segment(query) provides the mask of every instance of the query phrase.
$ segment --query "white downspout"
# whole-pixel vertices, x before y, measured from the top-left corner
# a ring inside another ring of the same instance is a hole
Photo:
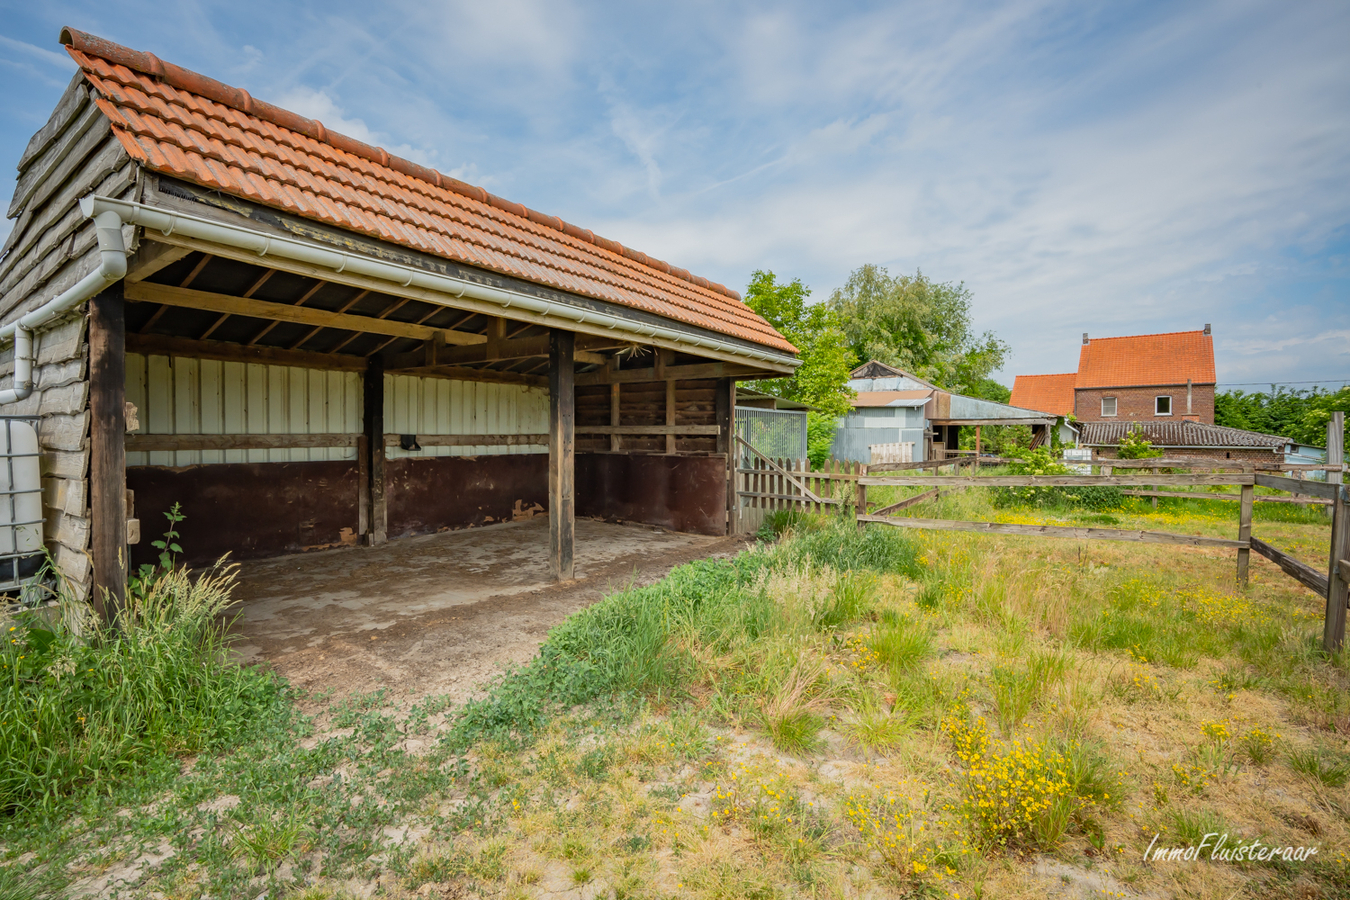
[[[34,332],[96,295],[108,286],[122,279],[127,272],[127,256],[122,236],[123,220],[116,210],[95,211],[92,196],[80,200],[81,211],[94,219],[100,255],[100,266],[73,286],[41,306],[0,329],[0,345],[13,339],[15,348],[13,388],[0,391],[0,406],[27,399],[34,389],[33,370],[35,362],[34,345]]]

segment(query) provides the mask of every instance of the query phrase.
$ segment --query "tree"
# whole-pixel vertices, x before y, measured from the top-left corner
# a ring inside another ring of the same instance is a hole
[[[755,271],[745,295],[746,303],[798,348],[801,364],[793,376],[752,382],[748,386],[755,390],[812,405],[822,414],[832,420],[848,413],[854,393],[846,386],[855,360],[846,344],[843,330],[836,311],[828,304],[808,303],[810,290],[798,279],[782,285],[772,271]]]
[[[1232,391],[1217,393],[1215,400],[1215,424],[1284,437],[1313,446],[1325,446],[1327,426],[1333,411],[1350,412],[1350,387],[1344,387],[1333,393],[1315,387],[1309,390],[1288,390],[1272,385],[1271,393]]]
[[[829,303],[837,313],[850,349],[859,360],[873,359],[901,368],[951,391],[982,396],[987,392],[999,395],[1001,386],[989,379],[990,373],[1001,367],[1010,347],[990,332],[977,335],[971,331],[970,292],[962,283],[935,283],[918,271],[914,276],[891,276],[884,267],[867,264],[852,272],[845,286],[834,292]]]

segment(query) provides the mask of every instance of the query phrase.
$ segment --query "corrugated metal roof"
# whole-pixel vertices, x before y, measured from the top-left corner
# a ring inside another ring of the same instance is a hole
[[[1130,431],[1137,431],[1154,446],[1171,448],[1192,447],[1256,448],[1278,450],[1290,443],[1288,438],[1190,421],[1167,422],[1089,422],[1081,424],[1080,443],[1092,446],[1118,445]]]
[[[932,391],[922,390],[903,390],[899,391],[859,391],[851,404],[856,408],[879,407],[915,407],[924,405],[932,395]]]
[[[248,93],[138,51],[67,28],[61,38],[96,94],[96,101],[126,152],[145,168],[318,221],[462,263],[650,313],[790,353],[796,349],[731,290],[551,216],[545,215],[328,129],[320,123],[251,97]]]

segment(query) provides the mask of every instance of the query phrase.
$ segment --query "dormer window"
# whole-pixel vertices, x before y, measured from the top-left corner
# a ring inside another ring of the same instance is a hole
[[[1117,414],[1117,398],[1113,397],[1103,397],[1101,401],[1101,415],[1104,417],[1115,417]]]
[[[1172,399],[1170,395],[1161,395],[1155,397],[1155,416],[1172,416]]]

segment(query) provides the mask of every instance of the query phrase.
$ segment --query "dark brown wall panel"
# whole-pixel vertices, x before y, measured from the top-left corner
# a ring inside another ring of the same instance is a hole
[[[545,511],[548,495],[547,453],[493,456],[404,458],[386,461],[389,537],[482,525],[528,517]]]
[[[661,526],[674,531],[721,535],[726,531],[726,509],[725,458],[721,456],[693,457],[591,453],[576,456],[577,515],[598,518],[612,518]]]
[[[356,544],[358,485],[356,462],[313,461],[309,462],[217,464],[173,468],[153,466],[128,467],[127,487],[134,492],[135,512],[141,523],[141,542],[131,548],[132,565],[157,561],[158,551],[150,542],[159,539],[167,526],[164,514],[177,501],[187,517],[179,526],[185,561],[192,565],[210,564],[228,551],[233,559],[247,559],[345,544]]]

